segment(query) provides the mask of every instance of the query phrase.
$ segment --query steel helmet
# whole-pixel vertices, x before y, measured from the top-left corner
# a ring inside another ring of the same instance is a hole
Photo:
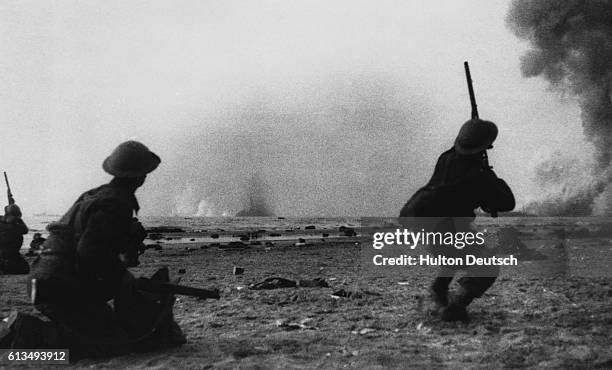
[[[464,155],[468,155],[475,154],[487,149],[496,139],[498,132],[497,126],[492,122],[479,119],[471,119],[463,124],[458,134],[454,144],[455,151],[459,154]]]
[[[157,168],[161,160],[156,154],[152,152],[142,143],[135,141],[127,141],[118,145],[111,154],[104,161],[102,167],[108,173],[116,177],[125,178],[130,178],[143,176],[151,172]]]

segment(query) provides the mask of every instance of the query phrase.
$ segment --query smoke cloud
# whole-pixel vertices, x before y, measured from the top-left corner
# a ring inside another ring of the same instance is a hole
[[[612,74],[612,1],[604,0],[514,0],[507,16],[507,23],[517,37],[529,41],[531,48],[521,59],[523,76],[528,77],[542,76],[547,80],[552,88],[577,98],[581,110],[582,128],[586,139],[594,145],[593,162],[555,156],[540,165],[535,172],[536,179],[544,190],[552,187],[557,190],[553,195],[548,191],[544,198],[527,204],[526,209],[542,214],[555,215],[586,215],[596,213],[607,213],[610,207],[612,190],[609,184],[612,179],[612,103],[611,96]]]
[[[271,209],[264,185],[258,175],[254,174],[251,179],[246,192],[247,198],[245,207],[235,215],[241,217],[250,217],[273,216],[273,210]]]
[[[281,96],[265,90],[245,98],[242,103],[229,107],[222,115],[202,118],[209,122],[208,129],[195,129],[194,134],[171,140],[179,150],[171,158],[163,158],[164,178],[152,175],[147,194],[157,200],[157,209],[149,209],[153,214],[209,215],[277,215],[281,216],[304,215],[394,215],[409,195],[410,186],[418,187],[430,176],[431,166],[424,158],[434,162],[439,149],[430,144],[429,129],[425,129],[430,123],[427,103],[383,76],[366,74],[333,76],[312,86],[296,88],[290,96]],[[177,189],[172,204],[164,204],[159,201],[169,189]]]

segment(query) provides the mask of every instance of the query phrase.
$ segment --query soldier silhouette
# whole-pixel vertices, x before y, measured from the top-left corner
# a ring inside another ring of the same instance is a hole
[[[473,231],[472,222],[475,217],[474,209],[481,208],[495,217],[498,211],[511,211],[515,206],[515,200],[511,190],[504,180],[498,178],[488,163],[486,150],[491,149],[498,132],[497,126],[492,122],[475,118],[468,121],[461,127],[453,147],[441,154],[437,162],[433,175],[427,184],[416,192],[403,207],[400,213],[404,225],[420,218],[432,218],[430,223],[425,222],[431,231],[450,232]],[[467,275],[457,281],[461,287],[452,300],[448,295],[449,285],[456,273],[466,266],[457,267],[441,267],[430,288],[431,297],[434,303],[434,312],[439,314],[443,321],[465,321],[469,320],[466,308],[474,298],[481,297],[494,282],[499,272],[498,266],[476,269],[466,269]],[[453,257],[471,254],[483,256],[487,249],[482,246],[468,247],[461,250],[446,246],[432,246],[431,253]]]

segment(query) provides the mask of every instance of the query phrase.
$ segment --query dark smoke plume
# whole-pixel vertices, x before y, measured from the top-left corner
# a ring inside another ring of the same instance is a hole
[[[235,215],[241,217],[255,217],[272,216],[274,215],[266,195],[265,186],[257,174],[253,174],[248,185],[246,204],[245,208],[244,208]]]
[[[612,176],[612,103],[611,99],[612,69],[612,0],[513,0],[507,18],[507,24],[519,38],[529,41],[532,47],[522,58],[522,71],[525,77],[543,76],[553,88],[576,97],[580,106],[583,131],[587,140],[593,144],[595,151],[595,164],[590,168],[591,174],[584,172],[580,175],[590,178],[590,182],[580,189],[565,189],[564,193],[539,203],[543,205],[559,203],[556,207],[539,207],[537,203],[531,204],[532,210],[553,214],[590,214],[598,210],[607,210],[610,204],[608,194],[612,194],[612,189],[607,189]],[[543,186],[551,180],[546,170],[536,175]]]

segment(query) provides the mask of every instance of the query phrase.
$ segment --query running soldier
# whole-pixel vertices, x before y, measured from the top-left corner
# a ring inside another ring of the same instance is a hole
[[[495,217],[497,212],[510,211],[515,207],[515,200],[512,192],[504,180],[498,178],[488,163],[486,150],[491,149],[499,131],[493,122],[477,119],[471,119],[462,126],[452,148],[443,153],[438,159],[433,175],[427,184],[416,192],[408,201],[399,213],[403,224],[408,225],[419,218],[433,218],[428,231],[453,232],[472,231],[472,222],[475,217],[475,209],[481,208]],[[496,279],[499,272],[499,266],[468,270],[466,275],[458,280],[460,287],[454,298],[450,299],[448,295],[449,285],[459,268],[441,267],[430,288],[430,292],[436,308],[434,312],[439,313],[443,321],[469,321],[466,308],[474,299],[480,297],[489,289]],[[451,257],[463,256],[467,254],[482,255],[488,251],[484,246],[468,247],[461,250],[446,246],[433,246],[430,252]]]

